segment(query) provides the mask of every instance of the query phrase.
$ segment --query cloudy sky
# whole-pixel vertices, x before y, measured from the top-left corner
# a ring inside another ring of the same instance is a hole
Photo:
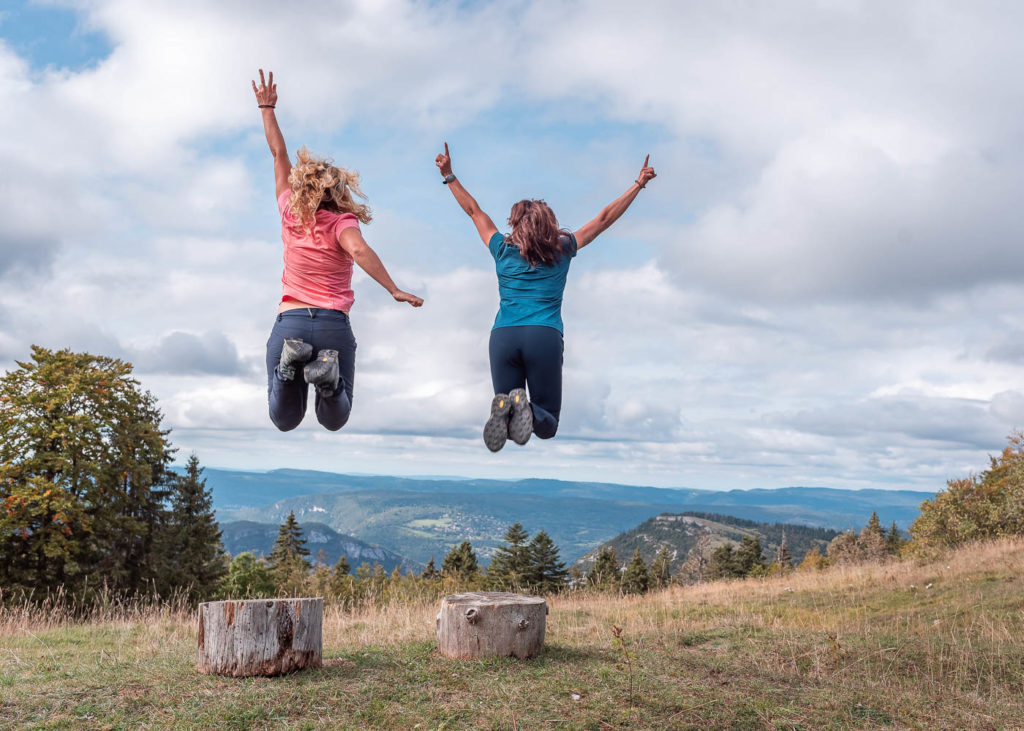
[[[250,469],[303,467],[342,472],[585,479],[717,489],[809,485],[938,489],[946,479],[980,469],[1024,420],[1024,158],[1023,5],[1011,2],[648,2],[523,0],[486,3],[396,0],[95,2],[3,3],[0,28],[0,367],[9,368],[36,343],[128,358],[161,405],[175,445],[210,466]],[[297,431],[280,435],[267,419],[264,349],[280,293],[281,248],[271,165],[249,81],[260,67],[273,69],[279,84],[279,117],[291,152],[303,143],[360,172],[376,218],[364,231],[401,286],[426,297],[422,310],[397,305],[366,276],[357,276],[352,320],[358,342],[355,412],[343,432],[327,433],[310,418]],[[492,262],[432,164],[444,139],[450,143],[455,170],[497,223],[520,197],[545,197],[566,227],[578,228],[630,185],[646,153],[659,174],[620,222],[574,261],[566,294],[565,406],[558,438],[490,455],[479,436],[491,395],[485,343],[498,301]]]

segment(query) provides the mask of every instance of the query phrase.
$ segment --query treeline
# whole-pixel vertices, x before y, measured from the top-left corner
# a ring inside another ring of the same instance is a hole
[[[421,574],[385,573],[380,566],[359,565],[353,575],[344,557],[332,567],[311,559],[293,513],[281,527],[271,554],[264,559],[245,552],[232,558],[225,553],[199,460],[192,454],[182,475],[170,469],[174,453],[154,398],[131,377],[131,365],[118,359],[32,347],[32,358],[0,377],[0,601],[19,601],[59,589],[83,608],[99,596],[143,594],[158,597],[178,596],[192,602],[218,597],[321,595],[346,604],[392,596],[485,589],[550,593],[578,589],[636,594],[678,583],[820,569],[831,564],[886,560],[940,551],[978,540],[1024,534],[1024,435],[1017,433],[983,473],[949,481],[946,489],[924,503],[907,539],[895,525],[883,529],[876,513],[860,531],[848,531],[832,538],[824,554],[814,546],[796,567],[787,534],[780,533],[777,549],[767,557],[754,530],[738,543],[717,543],[705,532],[676,568],[665,545],[648,564],[638,548],[624,564],[608,545],[600,550],[591,570],[567,569],[549,535],[542,529],[531,538],[519,522],[509,527],[486,572],[468,540],[452,547],[439,569],[432,558]],[[764,526],[728,516],[704,514],[709,520],[760,530]],[[813,528],[800,538],[821,540]]]
[[[174,450],[168,440],[154,398],[131,377],[131,365],[118,359],[32,347],[32,358],[0,377],[0,585],[5,600],[37,594],[59,587],[85,605],[103,591],[120,595],[185,593],[192,600],[216,592],[226,568],[210,499],[201,478],[198,460],[192,455],[182,476],[170,469]]]

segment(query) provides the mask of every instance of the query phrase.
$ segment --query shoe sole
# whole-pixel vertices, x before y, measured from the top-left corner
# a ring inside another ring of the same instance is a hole
[[[314,386],[322,397],[332,397],[340,386],[340,366],[337,351],[323,350],[317,354],[317,358],[306,365],[303,372],[304,379],[309,384]]]
[[[519,445],[525,445],[529,440],[533,431],[533,414],[527,398],[527,393],[525,389],[515,389],[509,392],[508,396],[512,406],[512,414],[508,426],[509,438]]]
[[[496,394],[492,400],[490,416],[484,427],[483,436],[485,444],[491,452],[497,452],[503,447],[508,437],[508,422],[511,409],[511,403],[508,396],[504,394]]]
[[[298,339],[284,339],[278,367],[278,374],[284,380],[289,381],[294,380],[297,368],[303,366],[313,358],[313,346]]]

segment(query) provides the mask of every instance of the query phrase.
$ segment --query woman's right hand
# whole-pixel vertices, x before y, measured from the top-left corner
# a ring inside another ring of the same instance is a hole
[[[264,80],[264,72],[259,68],[260,84],[258,88],[254,79],[252,82],[252,87],[257,99],[258,105],[275,106],[277,101],[277,92],[272,70],[269,73],[269,79]]]
[[[435,162],[443,177],[452,174],[452,167],[447,142],[444,142],[444,152],[437,155]]]

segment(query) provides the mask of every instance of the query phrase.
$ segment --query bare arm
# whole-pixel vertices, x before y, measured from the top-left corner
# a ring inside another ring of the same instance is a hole
[[[471,217],[484,244],[486,246],[493,235],[497,232],[497,228],[489,216],[481,210],[476,201],[453,175],[450,156],[447,143],[445,142],[445,151],[437,156],[435,162],[444,177],[453,176],[448,185],[456,200],[465,212]]]
[[[643,166],[637,179],[629,189],[614,201],[603,208],[599,215],[575,232],[578,249],[582,248],[590,243],[613,224],[624,213],[647,183],[656,176],[654,169],[648,166],[649,154],[645,159]]]
[[[385,267],[376,253],[366,242],[358,228],[350,227],[342,230],[339,236],[339,243],[353,258],[356,263],[370,276],[390,293],[397,302],[405,302],[415,307],[420,307],[423,303],[423,299],[399,289],[392,280]]]
[[[288,178],[291,170],[291,165],[288,155],[284,138],[276,119],[275,108],[277,101],[277,90],[274,82],[273,71],[269,72],[269,78],[265,80],[263,70],[259,69],[260,83],[259,88],[253,79],[252,84],[261,112],[267,141],[274,160],[275,184],[275,194],[278,198],[281,193],[289,188]]]

